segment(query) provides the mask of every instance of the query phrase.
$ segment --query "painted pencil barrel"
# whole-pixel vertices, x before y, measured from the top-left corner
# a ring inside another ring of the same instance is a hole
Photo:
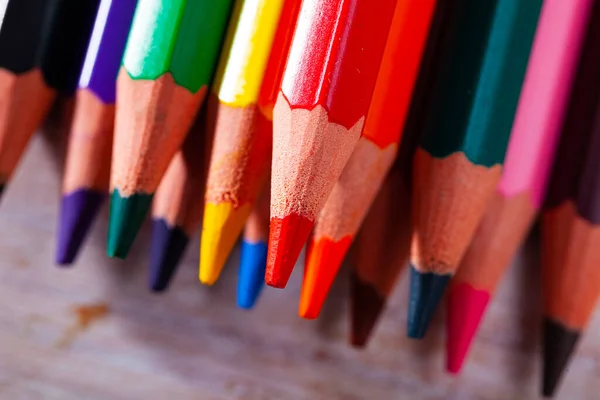
[[[368,211],[395,159],[426,39],[431,18],[436,1],[414,1],[402,0],[397,3],[376,83],[371,104],[367,115],[364,131],[318,217],[314,228],[306,265],[299,314],[306,318],[316,318],[353,239]]]

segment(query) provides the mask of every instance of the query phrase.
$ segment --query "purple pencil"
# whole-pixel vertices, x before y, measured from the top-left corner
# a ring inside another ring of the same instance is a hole
[[[58,230],[58,242],[56,256],[56,264],[67,265],[73,263],[78,251],[108,192],[115,108],[116,80],[136,5],[138,0],[102,0],[98,12],[79,82],[76,98],[76,106],[69,141],[62,193],[62,198]]]

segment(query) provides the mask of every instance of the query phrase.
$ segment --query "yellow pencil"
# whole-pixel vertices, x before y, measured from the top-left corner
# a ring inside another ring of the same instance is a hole
[[[268,130],[257,129],[259,113],[257,103],[265,70],[280,16],[284,0],[238,0],[236,2],[212,91],[208,101],[208,138],[212,143],[211,159],[208,172],[200,255],[200,282],[211,285],[217,280],[229,253],[242,230],[258,195],[265,181],[270,162],[272,135]]]

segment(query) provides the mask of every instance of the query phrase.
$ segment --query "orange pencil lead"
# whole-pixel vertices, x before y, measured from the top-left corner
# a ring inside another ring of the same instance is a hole
[[[299,309],[299,315],[304,318],[310,319],[314,319],[318,317],[325,301],[327,295],[333,283],[339,269],[351,244],[351,237],[346,237],[339,241],[333,241],[326,238],[311,242],[310,249],[308,253]]]

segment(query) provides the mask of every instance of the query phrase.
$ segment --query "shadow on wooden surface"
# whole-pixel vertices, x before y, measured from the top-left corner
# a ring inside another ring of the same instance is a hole
[[[347,284],[344,272],[335,284],[320,321],[306,321],[296,316],[303,270],[299,263],[286,290],[266,288],[254,311],[238,310],[235,303],[239,249],[235,250],[215,287],[202,287],[197,280],[198,238],[194,238],[169,292],[158,296],[147,291],[147,267],[150,233],[146,223],[126,261],[108,259],[105,254],[107,206],[102,213],[75,267],[63,270],[52,266],[59,190],[56,155],[40,137],[35,138],[5,195],[0,214],[0,398],[89,399],[341,399],[537,399],[539,380],[539,269],[532,261],[536,253],[526,252],[510,270],[488,310],[461,377],[450,377],[444,372],[445,352],[444,305],[440,310],[424,342],[416,342],[405,338],[406,308],[408,288],[405,270],[368,347],[360,352],[347,346],[348,329]],[[559,392],[558,399],[593,399],[600,390],[600,320],[595,316]],[[76,331],[70,342],[57,346],[78,319],[77,309],[107,306],[107,312]]]

